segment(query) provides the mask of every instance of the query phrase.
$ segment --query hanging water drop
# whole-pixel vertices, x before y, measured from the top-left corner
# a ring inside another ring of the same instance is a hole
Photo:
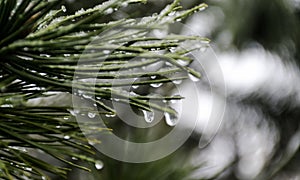
[[[157,77],[155,76],[150,76],[151,79],[155,79]]]
[[[98,170],[102,169],[104,166],[103,162],[99,160],[95,161],[95,168]]]
[[[195,82],[199,81],[200,79],[192,74],[188,74],[188,75],[190,79],[191,80]]]
[[[97,113],[89,112],[88,113],[88,117],[91,118],[95,118],[96,114]]]
[[[65,6],[63,5],[62,4],[61,8],[63,12],[66,12],[67,10]]]
[[[175,126],[178,122],[178,117],[176,115],[168,113],[169,112],[165,112],[164,114],[165,118],[165,121],[167,125],[171,126]]]
[[[147,123],[151,123],[154,119],[154,112],[150,111],[142,110],[143,114],[144,114],[144,118]]]

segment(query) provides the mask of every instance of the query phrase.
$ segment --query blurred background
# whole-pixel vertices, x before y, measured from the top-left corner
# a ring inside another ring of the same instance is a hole
[[[166,158],[151,163],[135,164],[120,162],[109,158],[99,153],[99,157],[103,160],[103,168],[95,167],[92,175],[79,170],[70,175],[70,179],[194,179],[261,179],[294,180],[300,179],[300,155],[299,151],[300,137],[300,68],[300,0],[209,0],[205,1],[193,0],[182,0],[181,4],[185,8],[189,8],[204,1],[209,7],[204,11],[198,12],[182,22],[190,28],[174,28],[178,33],[185,34],[192,32],[211,39],[211,47],[206,50],[194,54],[205,66],[203,72],[204,76],[198,84],[201,90],[199,100],[199,122],[190,138],[181,148]],[[114,14],[111,19],[119,19],[125,17],[140,17],[160,11],[171,0],[149,0],[147,4],[129,6]],[[213,96],[216,92],[211,92],[211,86],[222,89],[224,81],[226,88],[226,109],[221,124],[212,122],[211,116],[222,111],[215,102],[218,102],[218,96]],[[83,9],[91,7],[103,1],[65,0],[64,3],[68,10],[68,14]],[[217,135],[204,147],[199,148],[199,139],[210,140],[211,132],[217,130]],[[182,128],[190,128],[189,117],[194,116],[187,112],[183,112],[187,126]],[[208,63],[212,60],[217,61],[219,65]],[[210,125],[210,131],[204,128]],[[124,133],[131,130],[127,128]],[[187,92],[190,87],[185,87]],[[215,70],[220,67],[221,71]]]

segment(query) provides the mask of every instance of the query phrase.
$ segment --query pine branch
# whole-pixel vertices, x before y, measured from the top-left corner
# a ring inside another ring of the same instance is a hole
[[[115,110],[103,100],[119,103],[129,103],[137,109],[151,111],[155,109],[175,115],[177,112],[173,109],[154,102],[182,99],[179,96],[133,95],[127,90],[121,88],[131,86],[159,86],[163,84],[187,79],[189,74],[200,79],[200,74],[187,66],[194,60],[185,56],[196,47],[180,49],[181,45],[187,41],[196,41],[200,44],[209,42],[206,38],[189,36],[182,36],[168,35],[163,38],[149,36],[149,32],[175,22],[207,6],[202,4],[191,9],[180,11],[179,1],[176,0],[159,14],[142,18],[142,20],[130,19],[113,20],[106,22],[105,17],[109,16],[126,4],[141,3],[145,0],[111,0],[90,9],[80,11],[72,15],[62,15],[65,11],[64,5],[60,10],[52,10],[60,2],[56,0],[47,1],[41,0],[0,0],[0,35],[0,82],[1,86],[0,101],[0,177],[6,179],[22,179],[28,176],[32,179],[49,178],[45,171],[56,174],[65,179],[69,169],[58,167],[37,158],[30,152],[38,149],[69,165],[89,171],[86,167],[75,164],[70,157],[94,163],[98,162],[93,157],[93,152],[81,132],[79,127],[70,111],[74,107],[66,106],[29,106],[28,101],[37,98],[43,98],[61,93],[66,93],[96,104],[99,112],[109,115],[115,115]],[[145,71],[144,69],[159,62],[164,62],[158,71]],[[86,124],[85,126],[92,129],[102,125]],[[81,111],[86,115],[90,110],[81,107]],[[96,82],[89,82],[87,78],[95,78]],[[80,155],[80,151],[86,152],[89,156]],[[128,80],[115,83],[111,80]],[[100,128],[99,131],[109,130]]]

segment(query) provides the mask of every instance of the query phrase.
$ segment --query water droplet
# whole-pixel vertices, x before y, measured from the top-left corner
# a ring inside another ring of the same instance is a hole
[[[113,10],[112,8],[108,8],[107,11],[106,9],[104,13],[106,14],[110,14],[114,11]]]
[[[153,87],[155,88],[159,88],[158,87],[162,86],[163,83],[153,83],[149,85]]]
[[[164,114],[165,118],[165,121],[167,125],[171,126],[175,126],[178,122],[178,117],[175,115],[165,112]]]
[[[45,57],[50,57],[50,55],[46,54],[40,54],[40,56]]]
[[[136,96],[138,95],[134,92],[132,91],[128,93],[130,94],[128,95],[132,96]]]
[[[106,117],[115,117],[117,115],[115,114],[105,114]]]
[[[104,55],[105,54],[108,54],[112,51],[108,50],[103,50]]]
[[[32,168],[28,167],[23,168],[28,171],[32,171]]]
[[[104,166],[103,162],[99,160],[98,160],[96,161],[95,162],[95,166],[97,170],[99,170],[103,168]]]
[[[150,76],[151,79],[155,79],[157,77],[155,76]]]
[[[55,127],[57,128],[61,128],[61,126],[59,125],[57,126]]]
[[[173,65],[169,62],[165,62],[166,66],[171,66]]]
[[[91,118],[95,118],[96,114],[97,113],[89,112],[88,113],[88,117]]]
[[[189,61],[181,60],[176,61],[179,62],[177,63],[183,66],[187,66],[189,63]]]
[[[131,87],[134,89],[138,89],[139,85],[132,85]]]
[[[147,123],[151,123],[154,119],[154,112],[150,111],[142,110],[143,114],[144,114],[144,118]]]
[[[90,95],[83,94],[82,96],[87,99],[92,99],[92,96]]]
[[[169,48],[170,52],[175,52],[176,51],[176,47],[173,47]]]
[[[40,177],[43,179],[41,180],[46,180],[46,177],[44,176]]]
[[[63,12],[66,12],[67,10],[65,6],[63,5],[62,4],[61,8]]]
[[[183,20],[181,18],[177,18],[176,21],[179,22]]]
[[[204,6],[200,8],[199,11],[202,11],[206,9],[208,7]]]
[[[200,80],[199,78],[191,74],[188,74],[189,78],[193,81],[196,82]]]
[[[182,80],[176,80],[172,81],[174,84],[181,84],[182,82]]]
[[[78,158],[74,157],[70,158],[73,160],[78,160]]]
[[[70,136],[66,135],[65,134],[64,139],[68,140],[69,138],[70,140]]]
[[[72,55],[70,54],[64,54],[64,57],[70,57]]]

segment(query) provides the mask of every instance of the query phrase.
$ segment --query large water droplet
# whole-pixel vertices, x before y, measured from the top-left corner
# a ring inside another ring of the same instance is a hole
[[[91,118],[95,118],[96,114],[97,113],[89,112],[88,113],[88,117]]]
[[[142,110],[143,114],[144,114],[144,118],[147,123],[151,123],[154,119],[154,112],[150,111]]]
[[[165,118],[165,121],[167,125],[171,126],[175,126],[178,122],[178,117],[176,115],[168,113],[169,112],[165,112],[164,114]]]
[[[189,78],[193,81],[196,82],[200,80],[200,79],[192,74],[188,74]]]
[[[104,166],[103,162],[99,160],[95,161],[95,168],[98,170],[102,169]]]

